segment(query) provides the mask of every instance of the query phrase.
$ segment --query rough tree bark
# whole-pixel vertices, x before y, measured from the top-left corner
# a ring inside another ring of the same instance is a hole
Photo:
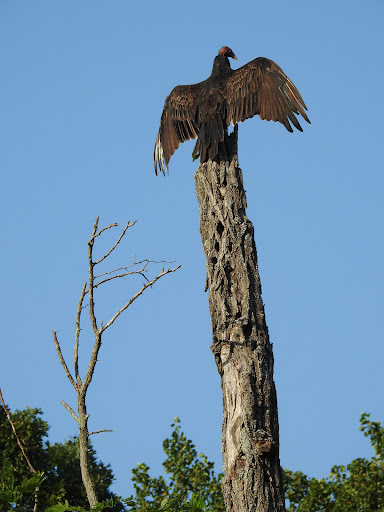
[[[223,429],[222,444],[224,477],[222,486],[227,512],[280,512],[285,510],[281,468],[279,458],[279,437],[277,404],[273,373],[273,354],[266,323],[259,276],[253,226],[246,215],[246,200],[241,170],[238,166],[237,151],[237,128],[232,135],[228,136],[220,149],[219,163],[210,161],[199,166],[195,176],[196,189],[200,207],[200,227],[203,246],[207,262],[207,278],[206,287],[209,291],[209,305],[212,323],[213,341],[211,348],[220,374],[223,393]]]

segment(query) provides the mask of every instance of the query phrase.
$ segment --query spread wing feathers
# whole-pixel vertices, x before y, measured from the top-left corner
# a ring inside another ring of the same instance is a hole
[[[307,108],[300,94],[295,86],[278,65],[269,59],[259,57],[235,71],[228,77],[225,95],[227,105],[227,112],[226,121],[227,125],[237,123],[258,114],[261,119],[278,121],[284,125],[288,131],[293,132],[290,122],[299,130],[303,131],[295,115],[301,114],[306,121],[310,123],[305,111]]]
[[[199,131],[195,122],[196,110],[199,97],[200,84],[180,86],[175,87],[166,99],[160,122],[160,126],[154,150],[155,171],[157,175],[157,164],[164,175],[166,169],[168,173],[168,164],[172,155],[179,146],[179,144],[187,140],[198,138]]]

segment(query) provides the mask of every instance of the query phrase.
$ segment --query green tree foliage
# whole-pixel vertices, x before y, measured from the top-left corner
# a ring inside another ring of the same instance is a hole
[[[353,461],[347,466],[333,466],[328,479],[321,479],[309,478],[301,472],[284,471],[286,498],[291,502],[286,512],[363,512],[384,511],[384,427],[378,422],[370,421],[369,414],[363,413],[360,420],[360,429],[370,440],[376,455],[371,459],[359,458]]]
[[[160,503],[155,502],[151,503],[150,508],[151,512],[215,512],[213,508],[204,500],[192,494],[188,498],[188,495],[170,496],[163,498]],[[143,508],[139,507],[135,502],[130,499],[124,500],[129,507],[129,512],[142,512]]]
[[[34,498],[36,489],[41,485],[44,480],[44,476],[40,473],[36,473],[28,479],[23,479],[20,485],[15,485],[15,474],[14,469],[11,463],[8,459],[4,458],[2,462],[1,473],[2,477],[0,481],[0,511],[7,511],[12,508],[20,512],[28,510],[19,504],[24,501],[32,501]]]
[[[48,424],[41,419],[42,411],[38,409],[27,408],[21,411],[16,410],[11,416],[20,439],[33,466],[40,472],[44,471],[45,481],[40,485],[39,500],[39,510],[45,510],[48,506],[68,500],[69,505],[89,508],[88,502],[81,478],[79,458],[79,450],[77,438],[72,438],[61,443],[49,444],[46,440],[49,428]],[[13,468],[12,485],[16,490],[30,480],[32,475],[17,443],[3,408],[0,408],[0,489],[3,488],[2,497],[6,494],[5,489],[11,489],[10,483],[9,464],[3,462],[8,460]],[[96,453],[90,442],[89,450],[90,470],[100,500],[106,501],[112,498],[114,505],[111,510],[118,512],[125,508],[109,490],[114,477],[110,467],[97,460]],[[19,510],[31,509],[30,504],[33,500],[33,496],[27,494],[19,499]]]
[[[28,408],[23,411],[17,411],[11,416],[32,463],[39,472],[44,471],[46,479],[42,482],[40,474],[32,475],[18,447],[4,411],[0,410],[0,510],[30,511],[33,507],[34,489],[40,484],[39,510],[46,510],[50,512],[83,511],[90,510],[82,483],[79,466],[79,450],[76,438],[50,446],[45,440],[49,427],[41,418],[41,410]],[[163,441],[163,448],[166,456],[163,464],[166,476],[150,477],[149,468],[144,462],[131,471],[135,494],[121,501],[108,490],[114,478],[110,467],[97,460],[95,451],[90,444],[91,473],[95,482],[98,494],[103,503],[97,506],[97,510],[103,510],[109,505],[108,500],[112,498],[111,510],[118,512],[125,509],[124,504],[132,512],[225,512],[220,483],[223,474],[214,475],[214,466],[203,453],[198,454],[194,445],[181,430],[179,419],[175,418],[171,436]],[[369,439],[376,454],[370,459],[358,458],[346,466],[334,466],[328,478],[320,479],[311,478],[300,472],[284,471],[286,497],[289,501],[288,512],[384,512],[384,425],[370,420],[369,414],[363,414],[360,420],[360,429]]]
[[[48,460],[48,456],[44,440],[48,433],[49,428],[47,423],[40,418],[42,413],[40,409],[35,409],[27,408],[22,411],[17,411],[11,415],[20,439],[24,446],[28,456],[32,464],[36,470],[42,471],[47,468]],[[11,461],[19,476],[18,483],[23,478],[29,479],[32,474],[17,443],[10,424],[4,410],[0,405],[0,455],[2,459],[6,457]]]
[[[149,467],[142,463],[132,470],[133,475],[132,480],[134,484],[135,494],[123,501],[134,510],[149,511],[161,510],[161,505],[166,506],[174,500],[180,500],[183,496],[193,494],[192,500],[188,500],[190,506],[203,507],[203,503],[209,509],[219,512],[225,512],[225,507],[220,485],[222,474],[214,475],[214,463],[208,461],[207,457],[202,454],[198,454],[192,441],[188,440],[181,430],[179,419],[175,418],[172,425],[173,429],[171,437],[164,440],[163,447],[166,457],[163,465],[168,478],[161,477],[154,478],[149,475]],[[183,505],[188,508],[188,503]]]

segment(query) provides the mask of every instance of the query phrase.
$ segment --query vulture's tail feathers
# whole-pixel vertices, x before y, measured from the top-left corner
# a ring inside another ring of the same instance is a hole
[[[224,141],[225,130],[222,118],[221,118],[220,114],[216,114],[214,118],[208,123],[203,123],[200,128],[199,135],[194,149],[192,155],[194,161],[200,156],[200,162],[203,163],[209,159],[213,160],[217,156],[219,144]]]

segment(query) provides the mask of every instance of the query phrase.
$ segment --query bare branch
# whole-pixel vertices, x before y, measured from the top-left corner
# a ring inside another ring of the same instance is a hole
[[[55,344],[59,359],[64,369],[68,379],[77,391],[77,386],[67,366],[63,356],[61,350],[57,337],[57,333],[53,329],[53,338],[54,344]]]
[[[114,430],[106,429],[104,429],[102,430],[90,432],[89,431],[88,436],[90,436],[96,434],[107,432],[114,432]]]
[[[94,279],[97,279],[103,276],[112,274],[119,271],[124,270],[128,271],[129,268],[136,266],[143,263],[145,261],[147,265],[148,262],[149,264],[149,260],[143,260],[143,261],[137,263],[133,263],[130,265],[112,270],[107,272],[102,273],[98,275],[94,276]]]
[[[93,245],[94,241],[94,239],[99,235],[95,234],[97,233],[98,224],[99,220],[99,216],[97,216],[95,221],[91,237],[90,241],[87,243]]]
[[[83,302],[86,291],[85,291],[87,283],[85,280],[82,290],[78,305],[76,317],[75,343],[74,350],[74,365],[75,377],[79,386],[81,386],[81,380],[78,368],[78,353],[79,343],[80,327],[80,323],[82,307]]]
[[[36,474],[37,472],[32,465],[28,457],[25,452],[24,448],[18,436],[13,422],[10,416],[10,414],[5,405],[2,394],[1,389],[0,390],[0,397],[3,407],[13,431],[16,438],[18,444],[27,463],[32,473]],[[34,505],[33,512],[37,512],[38,508],[38,500],[39,498],[38,493],[40,485],[43,480],[44,472],[42,472],[39,477],[38,484],[35,488],[34,495]]]
[[[135,225],[136,221],[134,221],[131,225],[129,220],[128,222],[122,233],[117,241],[108,252],[107,254],[106,254],[100,259],[94,263],[94,266],[98,264],[108,257],[117,246],[121,240],[124,236],[127,230],[134,225]]]
[[[67,403],[62,400],[61,399],[61,404],[68,410],[77,423],[79,423],[79,419],[78,417],[73,410]]]
[[[128,271],[125,273],[112,276],[101,281],[96,284],[94,284],[93,288],[95,289],[100,285],[111,280],[118,278],[125,277],[125,276],[138,274],[142,276],[147,282],[149,282],[148,278],[144,275],[144,272],[149,272],[145,268],[144,266],[142,269],[135,271]],[[88,289],[87,291],[84,293],[88,293]]]
[[[94,241],[99,217],[97,217],[94,227],[92,235],[90,240],[88,243],[88,263],[89,285],[89,291],[88,289],[89,297],[89,311],[92,327],[95,335],[95,337],[98,331],[94,308],[94,301],[93,294],[94,278],[93,269],[94,265],[92,257]]]
[[[97,279],[103,276],[111,274],[119,271],[124,270],[128,271],[129,268],[140,265],[144,264],[143,268],[146,268],[149,263],[158,264],[171,264],[175,262],[173,261],[168,261],[162,260],[158,261],[146,259],[137,262],[135,261],[130,265],[112,270],[107,272],[102,273],[96,276],[94,276],[94,279]]]
[[[113,227],[116,227],[120,224],[116,223],[114,223],[110,225],[101,229],[97,234],[95,234],[94,238],[96,238],[96,237],[101,235],[104,231],[109,229]]]
[[[17,432],[13,422],[10,416],[10,414],[4,402],[1,390],[0,388],[0,397],[2,405],[6,414],[15,436],[18,444],[27,463],[30,469],[33,473],[37,473],[37,472],[32,465],[28,457],[25,452],[24,448],[17,434]]]
[[[79,393],[84,397],[91,382],[97,361],[99,349],[100,351],[102,334],[118,317],[122,313],[149,287],[153,285],[158,280],[165,275],[176,271],[181,265],[173,269],[167,269],[165,272],[163,268],[161,273],[149,282],[143,285],[140,291],[133,296],[110,320],[106,325],[101,324],[100,330],[95,332],[95,342],[93,347],[87,372],[85,376]],[[90,270],[90,288],[93,294],[93,283],[91,279],[91,268]],[[90,296],[90,311],[91,309],[91,294]],[[94,317],[94,312],[92,312],[92,313]]]
[[[147,288],[151,286],[156,282],[162,277],[179,269],[182,266],[180,265],[173,269],[167,269],[165,272],[163,268],[157,276],[147,283],[143,285],[141,289],[113,316],[100,330],[100,334],[106,330],[109,326],[113,324],[116,319],[140,296]]]

